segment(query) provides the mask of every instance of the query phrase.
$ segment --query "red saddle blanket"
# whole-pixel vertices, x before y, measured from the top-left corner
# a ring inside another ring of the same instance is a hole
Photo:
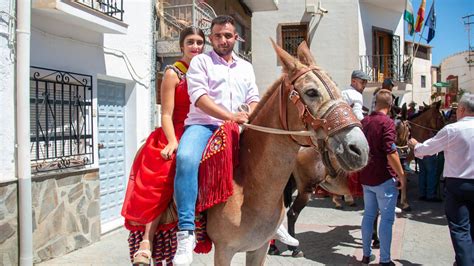
[[[233,178],[234,170],[238,164],[239,140],[239,127],[237,123],[233,122],[226,122],[218,128],[211,137],[203,153],[199,171],[198,199],[196,209],[198,213],[203,211],[215,205],[226,201],[233,193]]]

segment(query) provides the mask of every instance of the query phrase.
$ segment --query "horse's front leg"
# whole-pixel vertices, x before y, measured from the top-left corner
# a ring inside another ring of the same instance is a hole
[[[411,210],[410,206],[407,201],[407,188],[405,185],[401,190],[401,194],[400,199],[401,209],[405,211],[407,211]]]
[[[224,245],[220,245],[215,243],[214,264],[216,266],[229,266],[231,265],[231,261],[233,257],[235,254],[235,252],[231,250]]]
[[[267,240],[261,247],[256,250],[246,252],[246,266],[251,265],[260,266],[264,265],[268,248],[269,247],[269,243]]]
[[[298,192],[297,196],[295,200],[289,209],[287,213],[288,227],[288,231],[291,236],[295,237],[295,224],[299,215],[302,210],[307,204],[309,201],[311,197],[311,193],[310,193],[303,191],[298,190]],[[294,246],[288,246],[288,249],[292,251],[292,256],[295,257],[300,257],[304,256],[303,252],[296,247]]]

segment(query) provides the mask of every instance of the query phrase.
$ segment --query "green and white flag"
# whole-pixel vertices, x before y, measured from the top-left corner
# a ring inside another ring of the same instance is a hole
[[[410,35],[413,35],[414,33],[414,24],[413,7],[411,1],[412,0],[406,0],[406,5],[404,15],[404,19],[408,24],[408,31]]]

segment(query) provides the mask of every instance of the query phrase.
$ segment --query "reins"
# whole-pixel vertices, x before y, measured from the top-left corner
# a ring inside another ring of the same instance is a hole
[[[407,122],[418,127],[428,130],[435,132],[438,132],[439,130],[423,126],[416,123],[409,121],[408,119]]]
[[[313,135],[315,134],[310,131],[295,131],[285,130],[274,128],[265,127],[251,124],[247,123],[242,124],[243,127],[262,132],[267,133],[281,135],[305,136],[308,137]]]

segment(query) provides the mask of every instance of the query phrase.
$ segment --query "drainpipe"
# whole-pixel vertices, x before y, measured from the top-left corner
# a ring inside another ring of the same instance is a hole
[[[18,0],[17,3],[17,27],[16,34],[17,44],[16,49],[17,53],[16,74],[16,146],[17,152],[16,161],[17,173],[19,185],[19,203],[18,207],[19,227],[19,265],[24,266],[28,266],[33,265],[32,212],[31,170],[29,149],[30,145],[30,105],[29,101],[30,97],[29,92],[30,52],[31,1]]]

